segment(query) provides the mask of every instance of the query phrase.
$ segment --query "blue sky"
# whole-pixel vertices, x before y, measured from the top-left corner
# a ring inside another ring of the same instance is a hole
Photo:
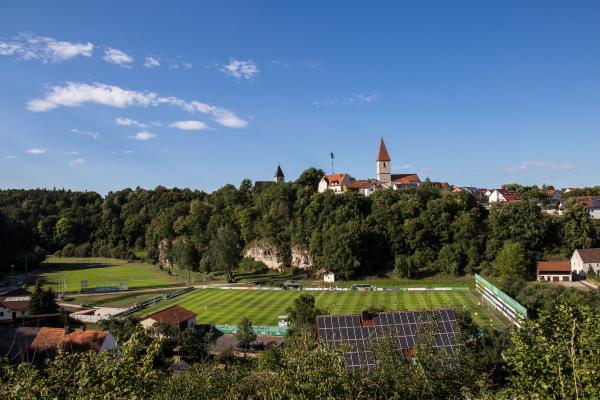
[[[597,1],[565,2],[543,1],[464,2],[268,1],[176,1],[32,2],[24,1],[0,3],[0,188],[58,187],[106,192],[127,187],[181,186],[211,191],[227,183],[238,184],[244,178],[270,180],[279,161],[289,180],[311,165],[330,171],[329,152],[335,152],[336,172],[347,172],[358,178],[374,177],[378,138],[385,137],[395,173],[416,172],[435,181],[492,188],[508,182],[531,184],[548,183],[563,187],[600,184],[597,165],[600,131],[600,5]]]

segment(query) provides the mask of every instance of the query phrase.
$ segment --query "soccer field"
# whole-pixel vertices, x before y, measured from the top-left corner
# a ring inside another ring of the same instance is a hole
[[[66,285],[66,291],[79,291],[81,280],[88,280],[88,287],[118,285],[126,282],[129,288],[144,288],[175,285],[184,283],[162,271],[156,266],[143,263],[129,263],[123,260],[100,258],[65,258],[49,257],[40,267],[32,282],[39,278],[43,280],[45,286],[49,286],[58,291],[60,282],[64,281]]]
[[[434,292],[382,291],[347,292],[319,291],[308,292],[288,291],[197,289],[192,292],[168,301],[161,302],[150,308],[143,310],[137,314],[142,317],[176,304],[196,312],[198,323],[229,324],[236,324],[245,316],[251,319],[254,325],[263,325],[272,326],[277,325],[277,316],[286,314],[286,310],[292,305],[295,298],[304,293],[314,296],[318,307],[330,314],[358,313],[365,308],[372,307],[382,308],[386,310],[413,310],[437,308],[448,306],[467,309],[471,312],[476,323],[483,325],[505,326],[509,323],[505,318],[485,305],[478,306],[479,299],[475,290]]]

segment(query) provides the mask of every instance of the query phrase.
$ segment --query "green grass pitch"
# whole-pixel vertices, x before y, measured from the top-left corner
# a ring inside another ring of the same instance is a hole
[[[307,293],[315,297],[318,308],[322,309],[331,314],[358,313],[367,307],[376,307],[388,310],[413,310],[437,308],[448,306],[467,309],[471,312],[476,323],[483,325],[506,326],[509,322],[496,312],[491,310],[483,303],[479,306],[480,299],[474,290],[463,291],[425,292],[389,291],[344,292],[322,291],[315,292],[242,290],[198,289],[169,301],[161,302],[154,306],[139,312],[138,316],[142,317],[176,304],[196,312],[198,323],[236,324],[245,316],[251,319],[254,325],[263,325],[272,326],[277,325],[277,317],[286,313],[287,308],[292,306],[294,299],[302,293]]]
[[[66,284],[66,291],[80,291],[80,280],[88,280],[88,287],[116,285],[126,282],[130,288],[146,288],[182,284],[182,282],[162,271],[156,266],[143,263],[129,263],[121,260],[101,258],[63,258],[49,257],[36,272],[36,276],[29,282],[34,284],[37,278],[41,279],[45,286],[49,286],[58,291],[60,282],[64,280]]]

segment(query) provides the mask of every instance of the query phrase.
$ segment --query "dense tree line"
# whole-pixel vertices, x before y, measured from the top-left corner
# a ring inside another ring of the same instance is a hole
[[[102,196],[92,192],[75,192],[64,190],[0,190],[0,267],[4,272],[13,263],[23,269],[25,254],[32,261],[57,252],[65,256],[100,256],[126,258],[140,257],[156,263],[161,253],[183,268],[205,271],[218,270],[232,273],[240,262],[242,248],[253,242],[264,242],[273,245],[283,263],[290,266],[292,246],[301,246],[314,255],[318,268],[332,271],[345,278],[393,272],[408,277],[438,274],[459,275],[481,269],[488,273],[532,275],[534,260],[552,254],[570,255],[575,248],[598,245],[599,229],[579,205],[570,203],[563,217],[542,216],[536,199],[496,205],[487,210],[465,192],[454,194],[441,191],[425,183],[417,189],[398,191],[384,190],[366,198],[355,193],[336,195],[331,192],[317,193],[316,188],[323,171],[312,168],[305,171],[296,182],[256,187],[247,179],[238,186],[226,185],[213,193],[158,187],[153,190],[127,189]],[[506,262],[516,257],[522,261],[517,269]]]

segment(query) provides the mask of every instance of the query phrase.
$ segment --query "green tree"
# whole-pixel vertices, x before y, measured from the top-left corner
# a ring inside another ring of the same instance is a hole
[[[575,249],[580,248],[590,248],[596,243],[596,232],[590,215],[588,214],[580,203],[573,201],[568,201],[565,211],[561,219],[561,223],[563,243],[563,254],[568,257],[572,255]]]
[[[31,299],[28,306],[28,313],[31,315],[37,315],[56,312],[58,306],[56,302],[56,297],[54,293],[51,288],[44,290],[40,282],[38,281],[31,296]]]
[[[237,327],[237,331],[236,336],[239,341],[247,343],[253,342],[256,338],[256,334],[254,333],[253,328],[252,322],[248,317],[243,317],[239,323]]]
[[[289,325],[288,335],[294,335],[296,332],[304,330],[313,330],[316,320],[317,315],[322,313],[315,305],[315,299],[312,295],[302,294],[295,299],[292,307],[288,308],[287,313],[288,313]]]
[[[227,272],[228,280],[232,282],[234,271],[241,259],[241,249],[239,236],[236,230],[227,225],[219,228],[216,237],[210,242],[211,256],[211,260],[217,268],[221,268]]]
[[[56,223],[54,230],[54,241],[62,247],[73,241],[73,227],[72,223],[69,218],[65,217],[61,217]]]
[[[597,311],[584,306],[565,296],[561,296],[550,309],[542,311],[536,320],[527,320],[521,329],[513,331],[510,347],[505,354],[510,374],[508,378],[510,385],[506,392],[508,398],[580,399],[600,398],[600,353],[597,346],[600,341],[600,316]]]
[[[516,276],[526,279],[530,277],[531,273],[532,259],[521,243],[506,241],[501,250],[493,261],[494,272],[498,275],[503,277],[510,276]]]

